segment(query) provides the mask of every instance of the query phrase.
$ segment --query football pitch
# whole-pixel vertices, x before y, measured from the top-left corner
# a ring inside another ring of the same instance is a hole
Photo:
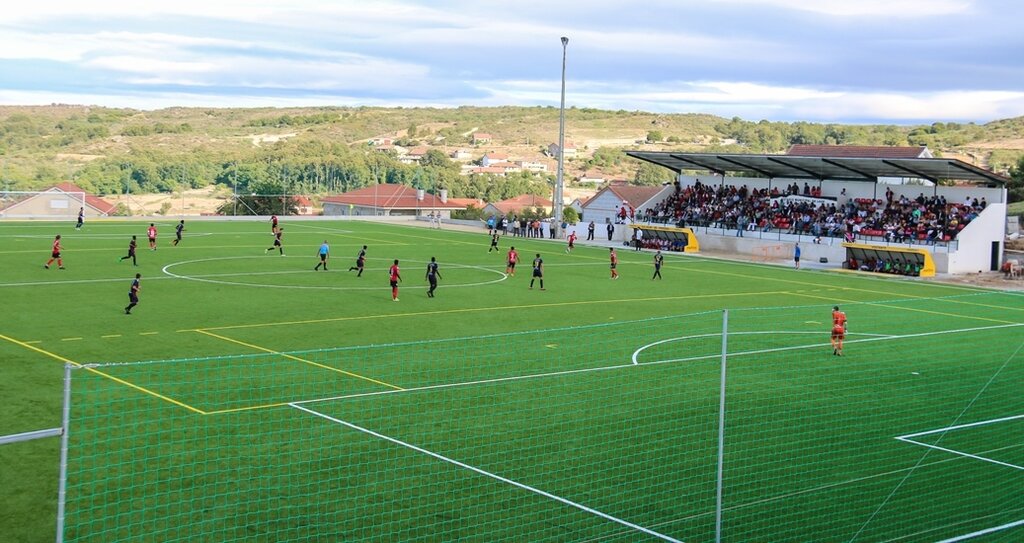
[[[586,541],[774,541],[1024,541],[1024,296],[926,281],[821,271],[667,254],[661,279],[653,279],[652,252],[618,247],[620,279],[610,279],[608,247],[582,244],[567,255],[564,242],[505,236],[493,253],[486,232],[439,230],[399,223],[283,220],[283,256],[273,250],[269,222],[187,220],[183,241],[172,247],[175,219],[160,219],[157,251],[148,250],[147,222],[92,221],[77,232],[72,223],[0,222],[0,290],[5,314],[0,329],[0,436],[61,426],[65,380],[69,380],[64,514],[58,514],[61,437],[0,445],[0,541],[54,541],[60,516],[64,541]],[[835,356],[829,340],[833,304],[845,311],[850,321],[843,356]],[[65,270],[43,269],[55,234],[62,234]],[[386,272],[396,258],[402,271],[398,302],[393,302]],[[441,276],[435,297],[428,297],[425,270],[435,256]],[[129,285],[141,273],[140,303],[126,316]],[[532,260],[543,257],[544,285],[530,288]],[[138,267],[122,260],[132,234],[138,236]],[[329,271],[314,271],[319,246],[330,245]],[[514,275],[506,273],[506,253],[513,244],[521,257]],[[362,245],[369,247],[362,277],[350,270]]]

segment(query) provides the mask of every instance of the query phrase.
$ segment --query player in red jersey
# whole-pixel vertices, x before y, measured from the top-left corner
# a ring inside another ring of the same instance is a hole
[[[51,263],[55,260],[57,261],[59,269],[63,270],[65,268],[62,263],[61,248],[61,235],[56,235],[55,239],[52,246],[52,250],[51,257],[44,266],[45,269],[49,269]]]
[[[610,248],[610,263],[611,279],[618,279],[619,275],[617,271],[618,258],[614,248]]]
[[[272,225],[272,233],[276,234],[279,228],[278,223],[279,223],[278,218],[276,215],[272,215],[271,220],[270,218]]]
[[[151,223],[147,230],[147,234],[149,242],[150,249],[156,251],[156,246],[157,230],[154,223]]]
[[[833,327],[832,325],[831,341],[833,348],[833,354],[837,356],[842,356],[843,343],[847,329],[847,319],[845,313],[839,310],[839,306],[834,306],[832,313]]]
[[[574,244],[577,238],[575,230],[569,234],[567,239],[568,243],[566,250],[566,253],[570,253],[574,248]]]
[[[138,295],[141,289],[140,282],[141,274],[137,273],[131,285],[129,293],[129,305],[124,308],[125,314],[131,314],[131,309],[138,305],[139,301]]]
[[[506,274],[513,276],[515,275],[515,267],[519,260],[518,254],[513,245],[508,252],[507,259],[507,263]]]
[[[398,284],[401,280],[399,265],[399,260],[395,258],[393,265],[389,269],[389,275],[392,292],[393,301],[398,302]]]

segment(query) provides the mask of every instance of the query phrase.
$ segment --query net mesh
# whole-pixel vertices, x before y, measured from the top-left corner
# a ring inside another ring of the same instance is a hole
[[[94,366],[73,371],[65,541],[453,541],[712,541],[715,537],[720,385],[723,313],[710,313],[492,336],[291,353]],[[1018,387],[1024,377],[1021,297],[987,294],[951,298],[868,303],[843,302],[850,326],[843,357],[834,356],[829,341],[831,305],[729,311],[721,536],[724,541],[841,541],[938,540],[1013,523],[1024,515],[1024,407]],[[1023,532],[1012,526],[988,536],[1009,541]]]
[[[0,218],[23,219],[73,219],[77,217],[80,209],[86,206],[85,194],[80,192],[63,192],[55,190],[40,192],[14,191],[0,191]]]

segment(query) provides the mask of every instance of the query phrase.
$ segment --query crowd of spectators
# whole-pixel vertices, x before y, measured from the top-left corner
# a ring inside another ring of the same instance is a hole
[[[948,202],[944,196],[926,196],[922,193],[916,198],[898,197],[888,188],[884,199],[834,197],[822,196],[820,189],[805,183],[802,189],[795,183],[782,189],[751,189],[746,186],[704,184],[698,181],[691,186],[681,187],[677,182],[675,191],[661,203],[640,213],[639,220],[681,226],[706,226],[735,230],[737,237],[752,231],[768,232],[772,231],[812,236],[817,243],[823,237],[843,238],[848,241],[870,236],[898,243],[913,242],[933,243],[950,240],[986,207],[985,199],[968,198],[961,202]]]

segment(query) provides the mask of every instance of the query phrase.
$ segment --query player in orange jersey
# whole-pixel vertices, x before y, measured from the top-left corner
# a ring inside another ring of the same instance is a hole
[[[847,319],[845,313],[839,310],[839,306],[834,306],[832,313],[833,327],[832,325],[831,341],[833,348],[833,354],[837,356],[842,356],[843,343],[847,329]]]
[[[616,253],[614,248],[610,248],[610,263],[611,279],[616,279],[620,276],[617,271],[618,257]]]

